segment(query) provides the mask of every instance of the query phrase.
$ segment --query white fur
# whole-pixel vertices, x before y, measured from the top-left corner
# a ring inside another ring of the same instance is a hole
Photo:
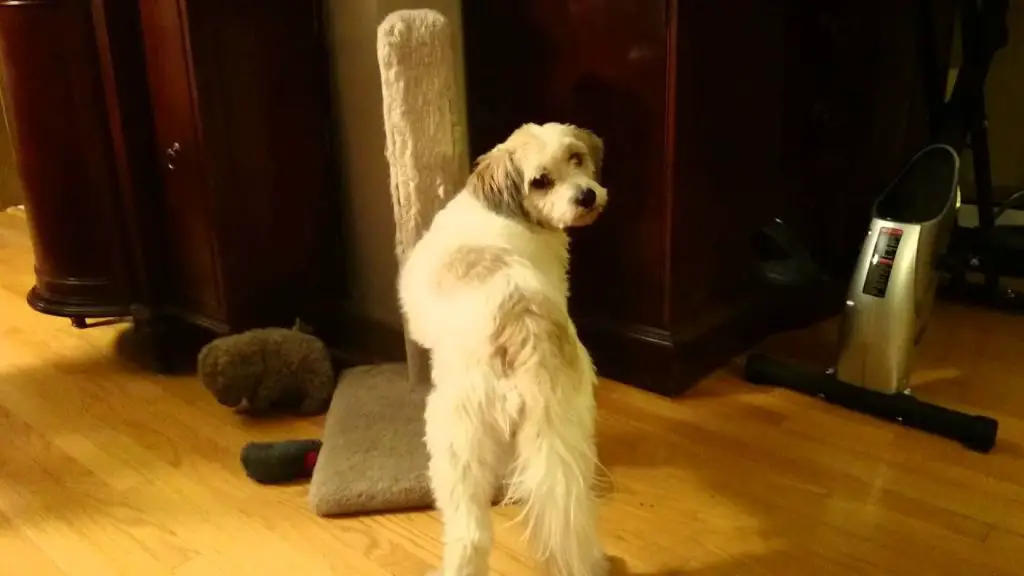
[[[526,218],[499,213],[470,188],[474,178],[435,218],[427,232],[410,253],[399,277],[399,297],[411,337],[431,353],[433,387],[426,410],[426,433],[433,493],[444,522],[443,576],[485,576],[492,538],[490,508],[498,487],[507,479],[508,498],[522,503],[528,539],[534,556],[545,572],[558,576],[604,576],[608,566],[598,538],[593,483],[596,465],[594,385],[598,382],[590,357],[578,338],[567,309],[568,237],[563,229],[592,222],[607,202],[607,191],[594,180],[602,151],[592,149],[583,162],[565,151],[578,150],[583,136],[596,137],[575,127],[557,124],[523,126],[492,152],[510,154],[523,189],[504,191],[512,202],[521,202]],[[456,277],[447,269],[467,248],[489,250],[509,257],[496,273],[482,278]],[[528,341],[513,372],[495,365],[494,332],[512,323]],[[536,303],[547,315],[504,318],[502,304],[519,296]],[[574,204],[574,195],[587,186],[597,194],[597,206],[585,211]],[[551,175],[553,185],[539,192],[528,184],[541,170]],[[569,343],[552,340],[555,333],[568,334]]]

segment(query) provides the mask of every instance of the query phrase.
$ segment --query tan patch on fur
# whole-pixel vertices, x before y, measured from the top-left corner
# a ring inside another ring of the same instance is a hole
[[[560,361],[572,370],[578,370],[580,360],[577,345],[564,311],[548,299],[520,292],[513,292],[507,296],[497,313],[498,323],[492,335],[492,346],[495,362],[501,374],[508,376],[514,374],[530,363]],[[555,354],[555,359],[536,359],[540,352]]]
[[[442,265],[439,272],[438,281],[439,288],[442,292],[452,290],[468,284],[477,285],[485,283],[507,268],[514,255],[512,251],[506,248],[495,246],[463,246],[453,251]]]

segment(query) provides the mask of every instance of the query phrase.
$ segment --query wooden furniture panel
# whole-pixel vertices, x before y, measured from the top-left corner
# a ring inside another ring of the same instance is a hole
[[[841,295],[813,292],[796,298],[797,311],[757,285],[753,233],[777,216],[792,224],[824,266],[841,277],[858,249],[871,201],[924,140],[924,109],[915,97],[914,3],[851,3],[751,2],[586,0],[497,0],[462,3],[472,152],[482,154],[522,122],[564,121],[588,126],[606,140],[604,180],[610,191],[610,207],[594,226],[573,233],[570,305],[583,339],[604,376],[667,394],[679,393],[781,325],[780,316],[825,313],[841,304]]]
[[[581,314],[597,313],[610,322],[659,323],[664,315],[666,220],[646,218],[650,214],[668,215],[665,193],[665,139],[662,127],[665,116],[665,12],[659,3],[603,0],[589,3],[555,2],[550,5],[534,2],[464,3],[467,71],[470,85],[471,143],[474,155],[479,155],[525,121],[567,120],[595,130],[605,141],[607,155],[616,160],[606,163],[602,178],[609,187],[610,209],[602,216],[601,226],[573,232],[573,307]],[[583,270],[615,270],[602,278],[590,276],[582,282]],[[616,250],[605,250],[602,238],[615,238]]]
[[[574,235],[574,265],[577,270],[616,270],[599,283],[593,275],[573,285],[574,307],[582,316],[600,315],[610,321],[648,324],[662,322],[665,314],[666,262],[669,202],[663,191],[667,184],[663,122],[665,117],[666,15],[658,4],[605,1],[597,4],[605,9],[572,9],[574,24],[566,36],[573,54],[573,69],[564,71],[565,80],[559,102],[552,112],[558,117],[570,116],[579,124],[597,129],[607,143],[606,155],[629,161],[607,163],[601,178],[609,182],[612,206],[600,228],[579,229]],[[616,250],[606,250],[605,238],[615,238]],[[664,214],[667,218],[647,219],[647,214]]]
[[[292,324],[297,317],[329,329],[333,323],[331,297],[336,289],[335,188],[332,180],[328,70],[322,23],[322,0],[254,0],[243,3],[221,0],[0,0],[5,103],[12,119],[20,171],[26,186],[40,280],[29,299],[39,311],[73,316],[84,327],[82,318],[130,314],[139,322],[176,317],[217,332],[233,332],[259,326]]]
[[[3,94],[20,176],[23,184],[35,256],[38,282],[28,298],[32,306],[47,313],[67,316],[90,315],[113,315],[125,313],[133,286],[128,254],[124,242],[126,231],[120,212],[119,188],[106,107],[100,61],[93,33],[93,15],[89,0],[39,0],[30,2],[0,1],[0,57],[3,61]]]
[[[152,155],[159,170],[160,184],[156,208],[164,245],[169,286],[165,305],[214,325],[226,324],[218,267],[213,215],[214,197],[212,186],[206,176],[207,158],[199,132],[201,128],[196,117],[188,31],[179,11],[179,0],[147,0],[139,3],[146,54],[150,97],[154,114],[155,137],[152,143]]]
[[[263,0],[247,3],[245,11],[228,1],[188,0],[188,28],[195,75],[196,101],[208,180],[216,190],[212,212],[228,322],[233,325],[286,322],[300,315],[321,314],[330,297],[334,271],[330,265],[335,209],[330,153],[329,88],[322,28],[322,0]]]

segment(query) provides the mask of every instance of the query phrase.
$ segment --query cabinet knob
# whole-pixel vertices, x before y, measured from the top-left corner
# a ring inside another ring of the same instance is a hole
[[[178,152],[182,149],[178,142],[174,142],[165,152],[167,164],[168,169],[173,170],[175,169],[174,161],[177,157]]]

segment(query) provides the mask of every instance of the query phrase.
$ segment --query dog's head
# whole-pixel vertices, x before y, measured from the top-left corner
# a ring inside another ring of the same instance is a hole
[[[562,229],[591,224],[606,206],[609,192],[598,182],[603,156],[603,142],[591,131],[567,124],[548,123],[543,125],[526,124],[515,131],[507,140],[479,158],[467,184],[467,191],[495,213],[547,228]]]

